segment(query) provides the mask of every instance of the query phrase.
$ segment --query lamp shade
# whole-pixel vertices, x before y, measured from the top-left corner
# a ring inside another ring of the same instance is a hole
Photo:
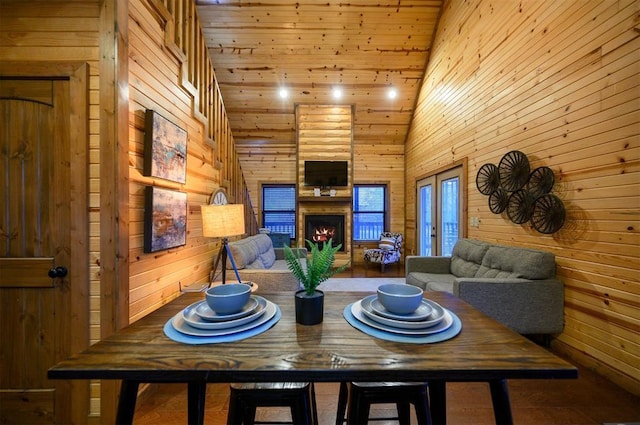
[[[244,207],[242,204],[225,204],[223,205],[202,205],[201,208],[203,227],[203,236],[208,237],[224,237],[245,234]]]

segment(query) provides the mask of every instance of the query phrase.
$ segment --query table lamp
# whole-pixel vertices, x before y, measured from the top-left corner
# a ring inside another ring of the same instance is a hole
[[[204,237],[222,237],[223,240],[221,248],[216,258],[211,277],[212,280],[220,260],[222,257],[222,284],[226,284],[226,268],[227,256],[229,258],[239,284],[241,280],[228,245],[228,236],[240,235],[245,233],[244,208],[243,204],[225,204],[223,205],[202,205],[201,208]]]

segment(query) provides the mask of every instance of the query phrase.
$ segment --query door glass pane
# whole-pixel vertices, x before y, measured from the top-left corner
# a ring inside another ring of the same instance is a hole
[[[432,248],[431,230],[433,225],[431,217],[432,217],[432,185],[427,185],[420,187],[420,193],[419,197],[420,204],[418,214],[420,215],[419,220],[419,255],[424,256],[429,256],[433,255]]]
[[[459,184],[459,177],[443,180],[441,184],[442,204],[441,206],[442,210],[441,215],[442,219],[440,232],[442,245],[441,250],[441,255],[450,256],[454,246],[458,238],[459,216],[459,200],[458,196]]]

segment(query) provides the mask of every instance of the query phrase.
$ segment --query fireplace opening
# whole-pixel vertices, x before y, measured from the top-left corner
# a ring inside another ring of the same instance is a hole
[[[317,244],[321,248],[332,238],[334,247],[341,243],[342,245],[340,251],[345,251],[344,236],[344,223],[345,219],[344,215],[305,215],[305,238]]]

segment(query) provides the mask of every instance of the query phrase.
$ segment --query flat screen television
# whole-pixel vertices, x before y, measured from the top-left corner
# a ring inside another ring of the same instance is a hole
[[[305,161],[304,168],[304,185],[309,186],[325,188],[326,187],[333,187],[348,186],[348,161]]]

